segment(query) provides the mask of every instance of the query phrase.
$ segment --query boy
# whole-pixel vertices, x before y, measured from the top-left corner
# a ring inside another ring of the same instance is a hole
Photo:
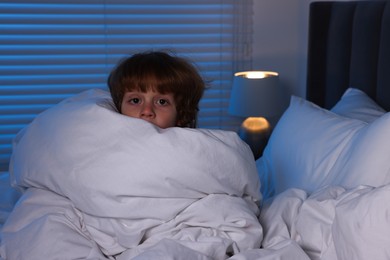
[[[108,84],[113,101],[118,112],[128,116],[143,119],[162,128],[175,127],[173,126],[195,128],[198,109],[198,104],[203,94],[205,87],[205,83],[199,74],[196,68],[183,58],[172,56],[164,52],[146,52],[136,54],[120,62],[116,68],[111,73],[108,79]]]

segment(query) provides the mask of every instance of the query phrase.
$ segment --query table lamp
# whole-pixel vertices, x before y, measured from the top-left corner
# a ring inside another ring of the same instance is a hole
[[[230,100],[229,113],[232,115],[243,117],[247,117],[243,122],[239,130],[238,134],[251,148],[256,159],[260,157],[268,141],[271,131],[271,126],[266,118],[270,118],[280,115],[282,107],[282,93],[278,83],[279,81],[278,73],[269,71],[244,71],[235,73],[233,83]]]

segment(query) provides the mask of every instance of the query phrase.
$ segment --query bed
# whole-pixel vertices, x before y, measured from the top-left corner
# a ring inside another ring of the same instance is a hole
[[[307,75],[307,101],[293,96],[290,105],[276,126],[262,158],[257,163],[262,179],[263,192],[265,200],[260,218],[264,234],[261,247],[268,248],[291,239],[299,245],[310,259],[389,259],[390,253],[388,246],[390,242],[388,234],[390,229],[389,215],[390,147],[390,116],[388,112],[390,107],[390,6],[388,1],[358,1],[342,2],[313,2],[310,6]]]
[[[255,161],[250,149],[235,133],[221,130],[171,128],[163,130],[143,121],[119,115],[114,109],[108,93],[101,90],[89,90],[66,100],[41,114],[15,138],[9,173],[1,174],[1,234],[0,259],[259,259],[388,259],[390,254],[389,244],[390,158],[390,73],[390,5],[385,1],[366,1],[332,2],[311,2],[310,11],[306,99],[292,96],[290,104],[275,127],[262,157]]]

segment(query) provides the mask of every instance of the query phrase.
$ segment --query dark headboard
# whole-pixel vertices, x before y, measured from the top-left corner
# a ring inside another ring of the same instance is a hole
[[[348,87],[358,88],[364,91],[380,105],[387,110],[390,111],[390,1],[359,1],[339,2],[333,1],[323,2],[319,1],[310,3],[307,81],[307,99],[321,106],[329,109],[336,103]]]

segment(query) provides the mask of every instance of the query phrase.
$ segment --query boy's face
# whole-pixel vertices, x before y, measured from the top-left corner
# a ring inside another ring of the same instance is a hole
[[[133,91],[126,92],[123,97],[121,106],[121,110],[122,114],[132,117],[137,118],[143,119],[161,128],[173,127],[177,125],[177,112],[174,97],[172,93],[166,94],[161,94],[152,90],[148,90],[147,92]]]

